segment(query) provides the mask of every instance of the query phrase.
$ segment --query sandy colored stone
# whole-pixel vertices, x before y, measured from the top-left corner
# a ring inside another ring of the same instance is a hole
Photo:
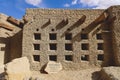
[[[0,65],[0,74],[3,73],[4,73],[4,65]]]
[[[120,67],[116,67],[110,66],[112,67],[104,67],[102,70],[103,74],[107,75],[105,76],[110,78],[108,79],[110,80],[120,80]]]
[[[5,72],[4,67],[4,65],[0,65],[0,80],[4,80],[5,73],[3,72]]]
[[[61,63],[58,63],[53,61],[49,61],[45,69],[46,72],[49,73],[57,73],[62,70],[62,66]]]
[[[22,58],[15,59],[11,62],[6,64],[5,66],[8,79],[9,80],[22,80],[26,77],[30,76],[31,74],[29,61],[26,57],[22,57]]]
[[[33,79],[39,78],[41,80],[99,80],[97,79],[99,78],[96,79],[97,76],[94,75],[94,73],[99,71],[102,69],[100,68],[89,68],[91,69],[77,70],[72,71],[74,70],[66,70],[68,71],[63,70],[55,74],[43,74],[36,71],[37,72],[33,71],[35,72],[32,72],[32,74]]]

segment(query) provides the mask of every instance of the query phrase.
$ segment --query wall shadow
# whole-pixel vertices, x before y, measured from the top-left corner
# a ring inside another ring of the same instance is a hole
[[[65,34],[70,32],[71,31],[75,28],[78,27],[84,23],[86,19],[86,16],[84,15],[72,25],[61,35],[61,38],[65,36]]]
[[[43,29],[47,27],[51,22],[50,19],[44,24],[43,24],[41,28]]]
[[[70,30],[69,31],[73,30],[74,28],[78,27],[84,23],[86,19],[86,16],[84,14],[80,19],[76,21],[73,25],[69,27]]]
[[[80,42],[81,40],[81,36],[80,36],[82,32],[80,32],[72,38],[71,42],[74,43],[75,41]]]
[[[6,80],[5,77],[6,73],[4,72],[2,73],[0,73],[0,80]]]
[[[10,60],[14,60],[13,59],[22,57],[22,30],[20,30],[20,31],[10,38],[10,57],[9,55],[10,59]]]
[[[104,25],[105,24],[101,24],[100,27],[98,27],[94,32],[93,30],[92,36],[93,36],[99,32],[101,29],[102,31],[102,28]]]
[[[64,20],[66,19],[64,19],[57,24],[59,25],[56,25],[56,30],[60,30],[61,29],[68,24],[68,19]]]
[[[1,51],[5,52],[4,53],[4,64],[8,62],[10,58],[9,59],[10,53],[10,38],[9,37],[5,38],[4,37],[0,37],[0,43],[5,44],[5,46],[3,47],[1,47]]]
[[[47,64],[46,64],[42,66],[40,70],[41,73],[46,74],[48,73],[46,71],[45,73],[45,69],[47,65]]]
[[[93,72],[92,75],[92,80],[102,80],[100,79],[101,77],[100,71],[95,71],[97,72]]]

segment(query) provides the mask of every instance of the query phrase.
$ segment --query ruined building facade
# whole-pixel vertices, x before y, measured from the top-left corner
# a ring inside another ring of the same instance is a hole
[[[13,59],[18,58],[23,54],[21,54],[22,48],[21,48],[22,46],[22,29],[20,25],[21,25],[21,21],[14,19],[13,17],[2,14],[0,14],[0,65],[2,65],[8,62]]]
[[[92,10],[82,10],[76,9],[78,10],[52,9],[27,9],[24,17],[22,21],[14,22],[13,19],[11,24],[15,26],[11,32],[12,33],[16,33],[10,36],[8,40],[9,45],[10,49],[9,53],[4,53],[7,55],[9,54],[9,61],[15,58],[21,57],[23,56],[27,56],[30,62],[31,66],[31,70],[42,70],[49,61],[51,61],[60,62],[65,70],[69,70],[72,69],[74,70],[79,69],[83,69],[92,67],[111,66],[119,66],[120,64],[120,53],[119,49],[120,41],[119,42],[120,30],[119,25],[120,25],[119,21],[120,13],[120,6],[113,6],[105,10],[101,9],[97,10],[98,9]],[[14,30],[18,30],[16,28],[20,29],[19,30],[14,32]],[[14,24],[18,24],[20,25],[16,25]],[[7,29],[5,28],[3,27],[3,29]],[[4,50],[7,51],[8,49]]]

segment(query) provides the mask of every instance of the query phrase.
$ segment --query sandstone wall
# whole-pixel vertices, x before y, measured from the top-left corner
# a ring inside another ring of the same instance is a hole
[[[12,60],[16,58],[20,58],[22,55],[22,30],[20,31],[13,36],[11,37],[10,42],[10,60]]]
[[[9,61],[10,51],[10,39],[8,35],[5,33],[11,34],[11,32],[5,29],[1,28],[0,29],[0,65],[2,65]]]
[[[113,42],[112,42],[114,54],[113,52],[114,56],[113,56],[115,61],[115,65],[119,65],[120,67],[120,37],[119,39],[120,35],[120,23],[119,25],[120,21],[120,6],[113,6],[109,8],[109,10],[111,13],[110,12],[111,17],[114,17],[115,15],[116,18],[114,22],[111,27],[112,34],[112,38]]]
[[[21,30],[21,28],[17,27],[19,26],[16,26],[13,24],[7,21],[8,17],[7,15],[1,14],[0,15],[0,58],[1,58],[0,62],[1,60],[0,64],[6,63],[13,59],[18,57],[19,56],[20,58],[20,54],[22,54],[21,46],[22,44],[22,33],[20,32]],[[8,29],[10,28],[14,29],[12,30]]]
[[[103,49],[99,49],[98,51],[98,44],[100,43],[99,47],[102,47],[103,42],[104,43],[102,39],[98,39],[96,38],[96,34],[101,34],[101,29],[100,25],[98,25],[94,27],[94,24],[92,23],[96,18],[100,16],[100,14],[105,10],[72,10],[54,9],[27,9],[25,17],[26,20],[28,20],[28,23],[24,26],[23,31],[23,35],[22,52],[22,56],[26,56],[29,58],[31,65],[31,69],[34,70],[39,70],[43,68],[46,63],[50,60],[50,56],[54,56],[55,61],[63,63],[62,64],[64,69],[68,70],[71,69],[80,69],[87,68],[95,66],[101,66],[102,64],[104,53]],[[54,33],[57,35],[57,39],[55,40],[51,40],[49,39],[49,35],[50,33]],[[71,33],[72,35],[72,39],[70,40],[65,40],[65,34],[67,33]],[[67,50],[65,50],[65,44],[70,44],[72,45],[72,49],[71,51]],[[39,40],[35,40],[34,35],[36,33],[37,33],[41,35],[41,39]],[[56,44],[57,46],[56,50],[50,50],[50,44]],[[89,39],[81,39],[81,35],[82,33],[85,34],[87,34],[88,38]],[[40,50],[34,50],[34,44],[36,44],[40,45]],[[79,19],[82,19],[80,18],[84,16],[86,17],[85,21],[82,22],[84,23],[79,22]],[[82,50],[81,46],[84,45],[88,47],[87,50]],[[65,24],[63,20],[64,20],[67,22],[68,19],[68,23]],[[38,60],[35,60],[34,57],[37,56]],[[70,58],[65,58],[65,56],[68,57]],[[81,58],[83,57],[84,59]],[[98,57],[99,55],[99,59]],[[55,58],[56,56],[56,60]]]

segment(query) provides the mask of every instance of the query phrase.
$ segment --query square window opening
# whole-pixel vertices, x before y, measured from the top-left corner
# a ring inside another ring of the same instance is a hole
[[[81,60],[84,61],[89,61],[89,55],[81,55]]]
[[[34,50],[40,50],[40,44],[34,44]]]
[[[81,45],[81,49],[84,50],[89,50],[89,44],[88,43],[84,43],[82,44]]]
[[[100,33],[98,34],[96,34],[96,39],[100,40],[104,39],[102,37],[102,34]]]
[[[97,50],[103,50],[103,43],[98,43],[97,46]]]
[[[71,55],[65,55],[65,60],[68,61],[73,61],[73,56]]]
[[[65,50],[70,51],[74,50],[73,49],[72,44],[65,44]]]
[[[50,50],[57,50],[57,44],[55,43],[56,44],[51,43],[53,44],[49,44],[50,48]]]
[[[49,39],[52,40],[56,40],[57,38],[56,33],[50,33],[49,35]]]
[[[86,33],[82,33],[81,35],[81,39],[88,39],[88,34]]]
[[[35,61],[40,62],[40,55],[33,55],[34,62]]]
[[[39,33],[34,33],[34,39],[37,40],[41,40],[41,34]]]
[[[104,55],[102,54],[98,54],[97,56],[97,60],[102,61],[104,60]]]
[[[49,55],[49,60],[52,61],[57,61],[57,56],[55,55]]]
[[[65,36],[65,40],[71,40],[72,38],[72,33],[66,33]]]

